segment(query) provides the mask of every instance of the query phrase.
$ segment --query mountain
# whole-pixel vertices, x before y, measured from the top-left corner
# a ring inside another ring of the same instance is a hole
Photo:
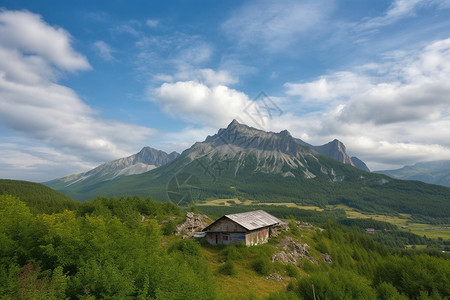
[[[336,139],[326,144],[319,146],[314,146],[307,143],[299,139],[295,139],[300,143],[316,151],[321,154],[342,162],[342,163],[351,165],[366,172],[370,172],[370,171],[366,164],[362,161],[356,157],[350,157],[346,152],[346,148],[343,143]]]
[[[367,166],[363,161],[356,157],[351,157],[351,160],[354,166],[359,169],[368,172],[370,172],[370,170]]]
[[[205,141],[196,143],[171,162],[145,173],[121,177],[99,183],[76,191],[76,199],[85,200],[101,195],[110,196],[126,196],[131,195],[150,196],[161,201],[170,201],[182,205],[195,201],[207,202],[211,199],[225,199],[240,198],[258,202],[279,203],[294,203],[319,206],[326,209],[326,205],[342,204],[365,212],[390,214],[403,213],[412,214],[418,220],[426,220],[432,222],[449,223],[450,189],[418,182],[397,180],[384,175],[366,172],[321,154],[292,136],[287,130],[278,133],[262,131],[233,121],[227,128],[220,129],[216,135],[206,137]]]
[[[427,183],[441,185],[445,186],[450,187],[450,160],[441,160],[443,161],[419,162],[414,165],[410,166],[406,166],[402,168],[394,170],[388,170],[376,171],[376,173],[384,174],[393,178],[407,180],[418,180]]]
[[[67,196],[44,185],[37,183],[25,181],[4,179],[0,179],[0,195],[9,195],[17,197],[22,201],[26,203],[30,208],[33,213],[46,213],[48,214],[58,212],[63,212],[65,209],[72,210],[79,206],[79,202],[76,201]]]
[[[43,183],[43,184],[72,196],[73,194],[76,198],[77,191],[82,190],[94,185],[120,177],[144,173],[161,166],[171,161],[180,155],[176,151],[168,154],[166,152],[149,147],[145,147],[139,152],[126,158],[122,158],[109,162],[105,163],[87,172],[71,174],[48,182]]]

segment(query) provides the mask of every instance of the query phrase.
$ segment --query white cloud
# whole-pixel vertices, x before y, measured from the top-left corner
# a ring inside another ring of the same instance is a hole
[[[284,1],[258,1],[246,3],[235,12],[222,26],[223,30],[230,36],[238,41],[242,45],[248,45],[255,46],[273,52],[283,50],[288,46],[298,41],[300,37],[308,36],[320,32],[326,17],[333,9],[333,2],[324,0],[316,1],[295,1],[288,0]]]
[[[175,74],[173,78],[176,80],[194,80],[198,82],[202,83],[208,86],[227,85],[237,83],[238,79],[230,75],[230,73],[224,70],[215,71],[211,69],[196,69],[188,68]]]
[[[8,142],[0,142],[0,153],[3,153],[0,157],[0,178],[28,180],[29,181],[42,182],[54,179],[72,173],[89,170],[98,165],[101,161],[89,163],[75,155],[58,151],[39,142],[32,142],[28,139],[21,137],[14,137],[8,136]]]
[[[146,24],[149,27],[154,28],[158,26],[159,22],[159,20],[151,19],[147,19]]]
[[[1,11],[0,16],[0,124],[13,131],[35,139],[64,156],[76,156],[80,160],[95,161],[118,158],[130,154],[136,144],[145,145],[150,137],[155,133],[152,129],[116,121],[103,119],[79,98],[73,90],[57,83],[58,73],[64,71],[73,71],[89,69],[90,65],[84,56],[74,50],[71,46],[71,37],[65,30],[48,25],[39,16],[29,12]]]
[[[286,94],[293,96],[301,96],[302,102],[317,102],[321,104],[331,101],[334,101],[344,99],[350,95],[366,90],[370,87],[371,84],[367,78],[358,75],[351,72],[338,72],[328,76],[323,76],[316,80],[311,82],[301,83],[287,83],[284,85],[287,89]]]
[[[91,67],[84,56],[76,52],[70,45],[72,38],[64,29],[50,26],[44,22],[40,16],[26,11],[6,11],[4,10],[0,12],[0,27],[1,47],[7,50],[25,52],[29,54],[27,58],[35,58],[46,63],[68,71],[85,70]]]
[[[450,85],[450,39],[433,42],[424,48],[401,55],[387,55],[384,62],[357,67],[352,70],[327,75],[310,82],[286,84],[287,92],[298,106],[311,105],[311,101],[326,103],[320,110],[302,116],[302,122],[293,122],[284,117],[285,125],[299,136],[304,136],[311,144],[319,144],[335,138],[342,140],[354,154],[366,161],[371,169],[379,169],[394,165],[398,166],[425,160],[450,159],[450,97]]]
[[[436,9],[445,9],[450,7],[450,1],[446,0],[395,0],[383,16],[373,18],[366,21],[360,25],[362,29],[370,29],[389,25],[407,17],[411,17],[415,16],[418,10],[428,7],[433,6],[438,8]]]
[[[178,117],[193,123],[221,126],[228,124],[231,120],[241,114],[244,108],[249,102],[248,96],[243,93],[223,85],[208,86],[202,83],[195,81],[180,81],[173,83],[165,83],[156,89],[156,102],[163,110],[167,114]]]
[[[136,47],[139,51],[135,62],[137,71],[142,78],[152,77],[154,81],[159,81],[163,76],[168,77],[167,73],[175,74],[176,73],[182,74],[193,70],[200,69],[210,61],[213,53],[213,48],[210,43],[206,41],[200,36],[183,34],[178,32],[172,35],[160,36],[142,36],[136,43]]]
[[[110,61],[114,60],[114,56],[112,54],[114,51],[108,44],[103,41],[99,41],[101,40],[94,42],[93,47],[98,51],[99,55],[102,59],[106,61]]]

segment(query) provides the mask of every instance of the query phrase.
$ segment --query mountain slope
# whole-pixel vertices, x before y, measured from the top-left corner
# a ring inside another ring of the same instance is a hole
[[[175,152],[168,154],[163,151],[154,149],[150,147],[145,147],[139,152],[126,158],[122,158],[109,162],[105,163],[87,172],[71,174],[45,183],[43,184],[72,196],[76,199],[77,191],[85,189],[96,184],[114,179],[119,177],[140,174],[151,170],[161,166],[171,161],[180,155]]]
[[[388,170],[376,171],[376,173],[384,174],[389,176],[393,178],[407,180],[417,180],[432,184],[436,184],[445,186],[450,187],[450,159],[445,161],[421,162],[411,166],[406,166],[402,168],[394,170]]]
[[[206,201],[212,198],[235,198],[246,199],[262,202],[292,202],[323,207],[329,204],[344,204],[366,212],[394,214],[398,212],[412,214],[418,218],[426,219],[433,222],[449,222],[449,207],[450,189],[416,182],[395,180],[380,174],[368,173],[323,155],[301,143],[286,131],[278,133],[260,131],[234,121],[226,128],[185,150],[178,158],[163,166],[148,172],[119,178],[93,186],[80,192],[80,197],[92,198],[97,195],[115,196],[132,195],[150,196],[162,201],[172,201],[183,206],[192,201]]]
[[[16,180],[0,179],[0,195],[9,195],[17,197],[28,205],[33,213],[50,213],[61,212],[67,209],[71,210],[78,207],[79,203],[69,197],[46,186],[38,183]]]

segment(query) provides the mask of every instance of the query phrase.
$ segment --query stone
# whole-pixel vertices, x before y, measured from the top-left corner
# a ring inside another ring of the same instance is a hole
[[[187,212],[185,222],[182,223],[177,226],[175,231],[176,235],[180,235],[183,234],[183,238],[189,238],[193,236],[195,232],[201,231],[203,229],[210,223],[213,221],[208,217],[208,216],[200,214],[196,214],[192,212]]]

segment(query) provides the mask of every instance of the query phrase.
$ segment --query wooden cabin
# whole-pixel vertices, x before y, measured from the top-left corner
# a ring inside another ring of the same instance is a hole
[[[267,242],[270,234],[271,228],[284,222],[262,210],[256,210],[258,211],[253,211],[235,214],[225,215],[202,230],[206,233],[206,239],[211,244],[230,244],[242,242],[249,246],[262,244]]]

